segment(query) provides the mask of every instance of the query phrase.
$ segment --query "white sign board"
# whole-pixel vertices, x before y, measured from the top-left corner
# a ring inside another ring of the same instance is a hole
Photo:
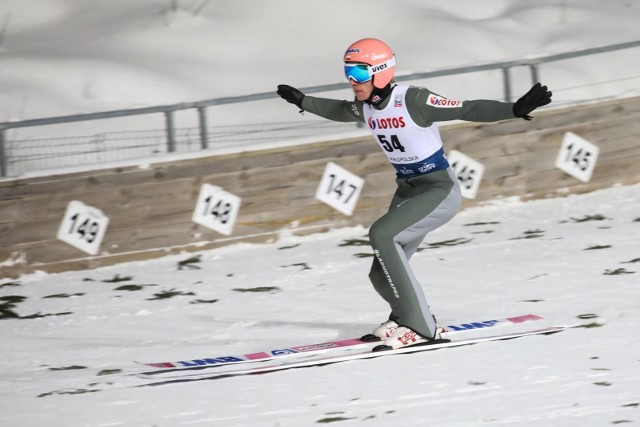
[[[323,176],[317,190],[315,198],[325,203],[344,214],[350,216],[355,208],[364,184],[364,180],[336,164],[330,161],[326,166]]]
[[[599,153],[599,147],[571,132],[567,132],[564,136],[562,145],[557,157],[555,166],[570,175],[584,182],[589,182],[596,164]]]
[[[453,149],[451,152],[447,154],[447,159],[460,183],[461,191],[462,196],[469,199],[475,199],[485,168],[484,165],[464,154]]]
[[[58,231],[57,236],[58,239],[87,253],[93,255],[98,254],[101,243],[106,231],[110,219],[104,215],[101,210],[86,205],[79,201],[71,201],[67,206],[66,212]]]
[[[237,196],[225,191],[219,187],[208,184],[203,184],[192,216],[192,221],[225,235],[230,235],[232,233],[242,200]]]

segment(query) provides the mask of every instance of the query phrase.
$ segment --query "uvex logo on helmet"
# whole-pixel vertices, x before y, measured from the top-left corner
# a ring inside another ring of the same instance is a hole
[[[383,70],[388,67],[388,65],[387,63],[383,63],[383,64],[372,66],[371,70],[373,74],[375,74]]]
[[[404,128],[406,125],[404,117],[383,118],[377,119],[370,117],[368,120],[368,124],[370,129],[374,130],[378,128],[383,129]]]

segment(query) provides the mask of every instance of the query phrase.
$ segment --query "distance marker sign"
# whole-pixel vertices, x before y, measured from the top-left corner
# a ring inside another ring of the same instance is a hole
[[[563,138],[563,142],[557,157],[555,166],[570,175],[584,182],[589,182],[596,164],[599,153],[599,147],[571,132],[567,132]]]
[[[485,169],[484,165],[464,154],[453,149],[447,156],[448,161],[452,168],[460,184],[461,192],[462,196],[469,199],[475,199]]]
[[[93,255],[97,255],[109,222],[109,218],[103,214],[101,210],[87,205],[79,201],[71,201],[67,206],[66,212],[58,231],[57,236],[58,239],[87,253]]]
[[[364,184],[364,180],[336,164],[330,161],[326,166],[322,179],[317,189],[315,197],[319,200],[348,216],[352,215],[354,209],[356,205],[361,191]]]
[[[225,235],[231,235],[234,227],[241,203],[241,199],[235,195],[225,191],[219,187],[208,184],[203,184],[192,216],[192,221]]]

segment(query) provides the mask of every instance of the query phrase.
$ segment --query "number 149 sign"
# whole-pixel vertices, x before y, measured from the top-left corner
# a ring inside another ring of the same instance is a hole
[[[71,201],[67,206],[66,212],[58,231],[57,238],[91,255],[97,255],[99,251],[101,243],[106,231],[109,220],[99,209],[86,205],[79,201]]]

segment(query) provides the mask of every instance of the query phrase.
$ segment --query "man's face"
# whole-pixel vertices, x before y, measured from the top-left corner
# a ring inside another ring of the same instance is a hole
[[[374,88],[372,80],[363,83],[359,83],[353,80],[349,80],[350,84],[353,90],[357,100],[361,101],[365,101],[369,99],[372,93]]]

